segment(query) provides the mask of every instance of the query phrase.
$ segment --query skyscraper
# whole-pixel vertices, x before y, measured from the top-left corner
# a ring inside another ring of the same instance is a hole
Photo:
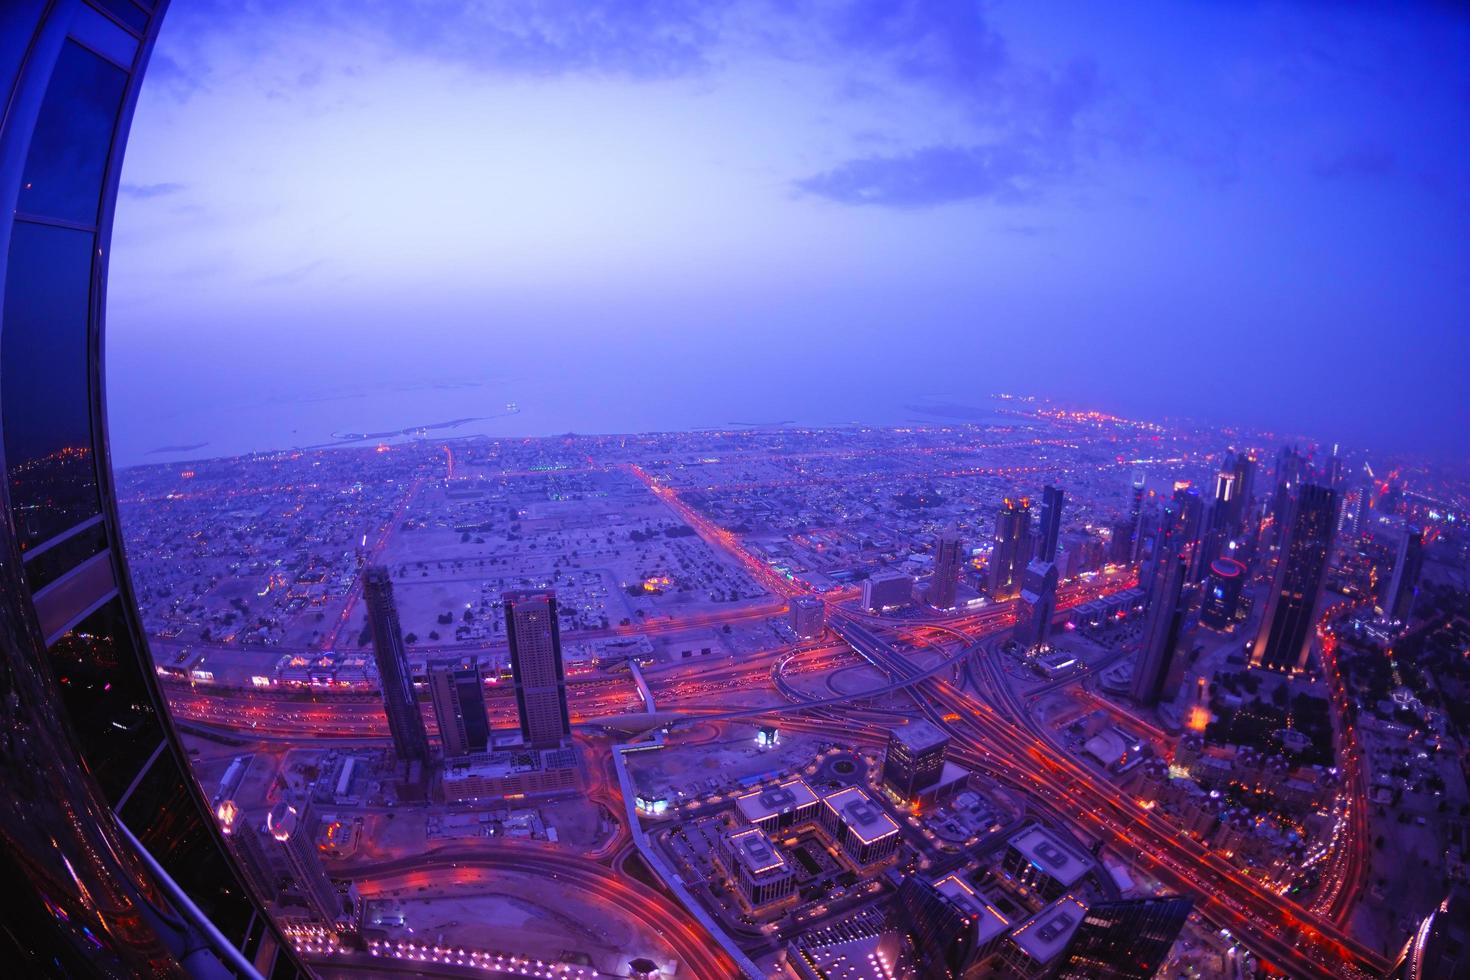
[[[937,537],[934,554],[933,575],[928,594],[929,604],[939,609],[950,609],[956,605],[957,582],[963,559],[961,538],[954,531],[946,531]]]
[[[1056,597],[1059,575],[1056,563],[1038,559],[1029,564],[1024,576],[1020,607],[1017,612],[1016,638],[1024,647],[1031,648],[1043,645],[1049,639],[1051,623],[1056,610]]]
[[[1132,536],[1133,548],[1133,558],[1137,560],[1142,534],[1142,526],[1143,510],[1146,493],[1146,476],[1143,470],[1135,470],[1133,476],[1132,481],[1128,516],[1133,528]]]
[[[990,576],[990,590],[992,598],[1011,598],[1019,593],[1023,573],[1029,560],[1029,541],[1031,528],[1030,503],[1028,498],[1011,498],[1007,497],[997,511],[996,526],[989,568]]]
[[[1166,538],[1166,549],[1157,564],[1157,580],[1152,591],[1143,633],[1143,645],[1135,661],[1131,695],[1140,705],[1153,706],[1163,699],[1172,698],[1174,692],[1166,690],[1188,604],[1184,588],[1188,567],[1188,556],[1170,549]]]
[[[1418,593],[1423,564],[1423,532],[1416,528],[1406,528],[1400,542],[1392,573],[1384,595],[1382,606],[1385,615],[1394,621],[1406,623],[1412,615]]]
[[[1064,498],[1064,492],[1062,488],[1051,485],[1046,485],[1043,492],[1042,508],[1040,513],[1039,540],[1036,557],[1045,562],[1056,562],[1057,547],[1061,529],[1061,520]]]
[[[477,658],[470,658],[468,662],[457,660],[437,661],[430,664],[428,670],[428,684],[439,730],[444,757],[448,759],[485,751],[489,741],[489,729],[484,700],[483,677]]]
[[[1193,901],[1181,897],[1166,896],[1098,903],[1090,906],[1070,941],[1058,975],[1061,980],[1150,980],[1162,965],[1190,914]]]
[[[1242,563],[1227,557],[1220,557],[1211,563],[1205,594],[1202,604],[1200,618],[1202,623],[1216,630],[1228,630],[1233,628],[1245,579],[1246,568]]]
[[[1247,525],[1253,518],[1255,508],[1254,487],[1256,460],[1248,451],[1239,451],[1234,454],[1233,469],[1235,475],[1233,504],[1230,524],[1233,535],[1244,535],[1247,531]]]
[[[1276,483],[1271,505],[1271,511],[1274,522],[1274,537],[1278,546],[1284,542],[1291,519],[1292,510],[1305,466],[1304,460],[1294,447],[1283,447],[1278,454],[1275,473]]]
[[[394,598],[392,581],[388,569],[382,566],[370,566],[363,572],[364,594],[387,722],[397,758],[401,761],[426,763],[430,757],[428,737],[413,685]]]
[[[951,738],[933,724],[920,720],[891,729],[884,760],[883,783],[895,795],[904,800],[911,800],[922,790],[938,782],[943,774],[944,757]]]
[[[1336,513],[1336,495],[1333,490],[1316,484],[1302,484],[1299,489],[1290,527],[1281,552],[1264,618],[1254,644],[1251,665],[1288,673],[1297,673],[1305,668],[1314,632],[1314,617],[1330,557]]]
[[[826,611],[825,603],[818,597],[805,595],[794,597],[790,603],[789,620],[792,629],[796,636],[802,638],[810,638],[820,635],[824,627]]]
[[[283,800],[276,804],[267,816],[267,829],[273,838],[281,844],[291,870],[296,889],[316,918],[329,928],[344,916],[342,897],[326,874],[316,847],[312,825],[307,804],[303,804],[301,810]]]
[[[506,591],[503,601],[517,708],[523,740],[532,748],[555,748],[571,735],[555,596],[551,590]]]

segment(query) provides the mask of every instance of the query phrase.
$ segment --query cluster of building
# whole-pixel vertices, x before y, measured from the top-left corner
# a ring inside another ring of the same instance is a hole
[[[456,802],[560,792],[576,788],[576,754],[573,750],[555,595],[549,591],[508,592],[503,596],[519,732],[492,738],[484,698],[484,680],[477,660],[432,661],[428,667],[428,686],[440,736],[439,787],[445,801]],[[397,619],[391,575],[381,565],[366,569],[363,581],[376,662],[395,760],[400,770],[399,794],[407,798],[423,798],[434,758]]]
[[[925,980],[990,977],[1144,980],[1156,975],[1192,911],[1191,900],[1169,896],[1134,899],[1093,899],[1078,886],[1095,864],[1048,830],[1032,824],[1010,839],[988,886],[976,884],[977,876],[955,871],[933,878],[917,872],[897,878],[896,902],[886,917],[868,908],[789,941],[785,963],[805,980],[836,980],[840,978],[921,978]]]

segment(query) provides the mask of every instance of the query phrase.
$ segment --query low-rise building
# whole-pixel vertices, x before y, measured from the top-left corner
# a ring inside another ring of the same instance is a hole
[[[865,868],[890,856],[896,851],[900,838],[898,825],[885,811],[859,788],[854,785],[823,798],[822,823],[835,842],[856,867]]]
[[[727,832],[722,839],[721,864],[749,909],[759,910],[794,895],[796,881],[793,869],[764,831],[756,826]]]
[[[1009,839],[1001,866],[1018,884],[1033,891],[1044,902],[1052,902],[1068,891],[1094,867],[1094,862],[1046,828],[1034,824],[1023,829]]]
[[[820,803],[818,796],[801,777],[794,777],[774,786],[742,795],[736,799],[736,809],[748,823],[762,829],[768,834],[817,819]]]

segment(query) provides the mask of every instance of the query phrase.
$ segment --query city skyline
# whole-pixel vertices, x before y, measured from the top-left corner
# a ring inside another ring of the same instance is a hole
[[[17,975],[265,977],[474,976],[560,980],[1174,980],[1462,980],[1470,965],[1470,460],[1459,376],[1470,352],[1457,269],[1468,263],[1470,14],[1446,5],[1025,6],[1012,0],[746,0],[619,2],[18,0],[0,5],[0,867],[0,957]]]

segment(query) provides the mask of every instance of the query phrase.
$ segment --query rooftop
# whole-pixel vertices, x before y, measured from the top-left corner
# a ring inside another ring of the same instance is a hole
[[[1071,886],[1091,869],[1093,862],[1081,854],[1072,846],[1061,841],[1056,835],[1037,825],[1031,825],[1010,838],[1009,845],[1018,851],[1034,866],[1065,886]]]
[[[784,870],[787,866],[786,860],[773,845],[764,831],[755,826],[728,833],[727,838],[731,851],[752,876],[761,875]]]
[[[898,825],[859,788],[854,785],[824,798],[824,802],[862,843],[871,844],[898,832]]]
[[[1010,922],[957,874],[951,874],[933,883],[936,890],[974,917],[976,925],[975,943],[982,946],[1010,928]]]
[[[912,752],[916,753],[947,744],[950,736],[931,723],[921,720],[915,720],[891,730],[891,737],[902,744]]]
[[[802,778],[796,777],[772,787],[748,793],[737,798],[737,807],[744,818],[753,823],[773,815],[790,812],[803,806],[816,802],[817,796]]]
[[[1065,895],[1020,925],[1011,935],[1011,941],[1037,963],[1046,964],[1062,953],[1081,923],[1087,908],[1073,895]]]

